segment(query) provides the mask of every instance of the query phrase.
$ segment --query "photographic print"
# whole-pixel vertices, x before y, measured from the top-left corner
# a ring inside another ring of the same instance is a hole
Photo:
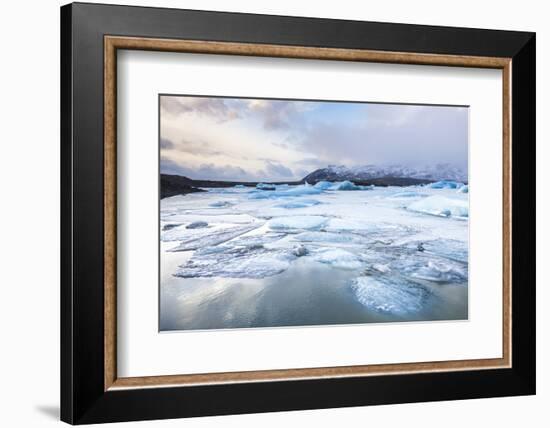
[[[469,207],[468,156],[468,106],[461,106],[200,96],[161,94],[159,98],[159,185],[160,331],[332,325],[417,321],[468,320],[468,229]]]

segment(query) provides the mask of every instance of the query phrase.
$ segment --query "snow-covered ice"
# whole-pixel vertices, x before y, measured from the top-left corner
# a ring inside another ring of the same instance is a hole
[[[300,208],[304,208],[320,204],[320,202],[316,200],[310,199],[299,199],[301,200],[294,201],[290,201],[280,204],[274,206],[278,208],[291,209]]]
[[[259,227],[259,222],[252,225],[224,228],[214,231],[205,230],[202,234],[192,235],[186,239],[182,239],[179,245],[170,250],[171,252],[195,250],[208,246],[215,246],[238,237]]]
[[[390,313],[399,316],[403,316],[421,311],[430,296],[430,292],[425,288],[416,284],[404,283],[395,282],[382,276],[377,277],[363,276],[352,281],[351,286],[355,292],[359,302],[368,308],[385,313]]]
[[[314,260],[318,262],[327,264],[332,266],[336,268],[345,269],[358,269],[362,267],[362,263],[359,257],[353,253],[342,249],[336,248],[322,248],[324,249],[317,250],[313,257]]]
[[[356,238],[350,234],[346,234],[338,233],[326,232],[311,231],[307,232],[303,232],[293,236],[293,239],[299,241],[303,242],[322,243],[326,244],[329,243],[348,243],[354,241]]]
[[[195,193],[162,199],[160,216],[161,268],[172,279],[161,285],[161,293],[173,293],[176,287],[181,298],[185,300],[190,283],[192,288],[209,287],[201,278],[224,280],[228,290],[240,289],[246,281],[253,281],[258,291],[268,284],[275,290],[289,283],[289,271],[296,275],[296,287],[314,277],[306,288],[313,294],[316,287],[335,287],[333,299],[353,299],[359,319],[365,314],[366,320],[443,319],[464,319],[467,315],[468,253],[468,193],[463,190],[468,185],[450,184],[402,187],[369,187],[347,192],[348,184],[321,181],[314,185],[276,185],[274,190],[241,186]],[[214,299],[215,293],[196,294]],[[323,277],[332,282],[322,283]],[[257,291],[257,299],[264,295]]]
[[[217,251],[201,253],[200,257],[192,258],[180,267],[175,273],[176,276],[185,278],[196,277],[220,277],[243,278],[262,278],[271,276],[282,272],[288,268],[290,263],[297,256],[293,250],[269,249],[260,244],[240,247],[236,246],[224,246],[217,248]]]
[[[410,210],[437,216],[467,218],[469,214],[469,205],[467,200],[436,195],[411,203],[407,208]]]
[[[272,219],[268,223],[268,227],[273,230],[315,230],[320,228],[325,225],[328,221],[327,217],[312,215],[298,215],[294,216],[280,217]]]

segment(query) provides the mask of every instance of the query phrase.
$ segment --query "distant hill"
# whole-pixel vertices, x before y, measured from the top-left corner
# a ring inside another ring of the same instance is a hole
[[[259,182],[220,181],[212,180],[195,180],[184,176],[164,174],[161,174],[161,199],[172,196],[204,191],[202,188],[220,188],[233,187],[237,185],[243,185],[249,187],[255,187]],[[291,181],[289,182],[273,182],[273,184],[285,184],[294,185],[303,184],[303,181]]]
[[[188,178],[183,176],[173,175],[169,175],[161,174],[160,187],[161,199],[164,198],[181,194],[186,194],[196,192],[203,192],[204,190],[197,188],[192,185],[192,181]]]
[[[438,164],[430,167],[420,168],[407,167],[402,165],[368,165],[352,167],[330,165],[330,166],[316,170],[304,177],[304,180],[311,184],[321,181],[342,181],[347,180],[355,182],[369,182],[372,184],[377,184],[373,180],[381,181],[387,185],[407,185],[418,184],[422,182],[431,182],[445,180],[459,181],[465,183],[467,182],[467,173],[461,169],[448,164]],[[396,184],[390,183],[390,179],[398,179],[404,184]]]

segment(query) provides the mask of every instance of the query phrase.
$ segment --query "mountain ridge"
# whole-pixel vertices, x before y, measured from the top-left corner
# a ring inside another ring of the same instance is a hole
[[[365,181],[384,178],[392,178],[413,179],[433,181],[449,180],[467,183],[467,173],[460,168],[445,163],[441,163],[430,167],[417,168],[415,167],[409,167],[397,164],[381,165],[365,165],[352,167],[348,167],[343,165],[330,165],[324,168],[318,169],[305,176],[303,180],[309,183],[315,183],[319,181],[341,181],[345,180],[354,181]]]
[[[458,181],[467,184],[467,175],[460,169],[447,164],[441,164],[421,169],[402,166],[403,165],[368,165],[353,167],[331,165],[313,171],[300,180],[292,181],[271,181],[267,183],[279,185],[283,184],[298,185],[306,183],[315,184],[320,181],[350,181],[357,185],[394,186],[406,186],[427,184],[443,180]],[[249,182],[214,180],[208,180],[192,179],[185,176],[166,174],[160,174],[160,187],[161,199],[172,196],[205,191],[201,188],[221,188],[242,185],[248,187],[254,187],[261,182]]]

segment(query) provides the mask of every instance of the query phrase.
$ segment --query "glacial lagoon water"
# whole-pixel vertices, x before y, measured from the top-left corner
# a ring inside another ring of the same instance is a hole
[[[468,194],[455,188],[410,187],[360,188],[322,184],[317,186],[279,186],[275,191],[244,188],[209,189],[205,192],[172,197],[161,200],[161,233],[160,331],[181,330],[297,326],[415,321],[460,320],[468,318]]]

